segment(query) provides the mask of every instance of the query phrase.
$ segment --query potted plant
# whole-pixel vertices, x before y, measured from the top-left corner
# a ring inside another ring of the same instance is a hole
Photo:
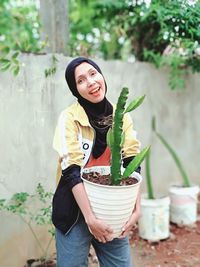
[[[141,199],[141,215],[138,222],[139,236],[144,239],[154,242],[168,238],[170,233],[169,230],[169,218],[170,214],[169,210],[170,200],[169,196],[159,196],[154,194],[152,184],[152,179],[150,171],[150,151],[146,157],[145,164],[146,174],[147,194],[142,194]]]
[[[154,126],[153,129],[156,135],[161,142],[168,151],[174,160],[175,163],[179,170],[182,177],[182,183],[173,185],[170,186],[169,191],[171,203],[170,206],[170,221],[177,224],[182,225],[188,225],[193,224],[196,222],[197,218],[197,210],[198,200],[199,186],[197,185],[192,184],[181,162],[178,155],[172,147],[160,133],[156,130],[156,126],[154,122]]]
[[[169,210],[170,200],[169,196],[155,195],[153,188],[152,181],[151,171],[150,166],[150,159],[151,151],[149,151],[146,157],[145,162],[145,173],[147,193],[141,195],[141,215],[138,221],[139,236],[144,239],[154,242],[168,238],[170,233],[169,230]]]
[[[121,154],[124,140],[123,127],[123,121],[124,115],[138,107],[143,101],[145,96],[140,97],[132,101],[127,108],[125,107],[129,92],[128,88],[123,88],[118,99],[111,127],[107,135],[107,142],[111,150],[111,167],[103,166],[97,167],[92,167],[84,170],[84,173],[94,173],[94,175],[106,175],[110,185],[103,185],[89,181],[85,178],[83,178],[84,185],[90,201],[93,210],[96,216],[109,224],[112,228],[114,233],[114,237],[118,237],[120,234],[123,226],[129,218],[133,210],[142,179],[141,175],[135,171],[144,159],[150,149],[147,147],[140,152],[129,164],[125,170],[123,170],[121,160]],[[129,182],[127,184],[128,178],[129,178]],[[130,178],[130,176],[135,178]]]
[[[8,200],[4,199],[0,199],[0,211],[3,211],[11,213],[20,217],[32,234],[40,251],[41,257],[37,258],[27,259],[25,267],[38,266],[43,266],[56,267],[56,259],[49,254],[50,245],[54,239],[54,228],[51,221],[51,205],[52,193],[45,191],[42,185],[38,183],[35,194],[30,194],[26,192],[22,192],[16,193]],[[35,226],[40,225],[44,227],[45,231],[49,232],[49,240],[45,246],[42,242],[38,232]],[[27,244],[28,247],[28,241]]]

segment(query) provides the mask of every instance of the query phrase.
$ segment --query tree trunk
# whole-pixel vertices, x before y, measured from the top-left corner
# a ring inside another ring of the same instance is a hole
[[[54,52],[60,53],[67,54],[67,46],[69,38],[69,34],[68,11],[68,1],[66,0],[40,0],[40,14],[42,26],[41,39],[46,42],[47,40],[47,45],[45,48],[45,52],[56,53]]]

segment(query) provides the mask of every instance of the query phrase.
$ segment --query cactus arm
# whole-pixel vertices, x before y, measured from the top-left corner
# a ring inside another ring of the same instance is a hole
[[[131,102],[126,109],[124,113],[126,113],[132,111],[142,104],[143,100],[144,102],[145,95],[141,96],[143,97],[139,97]]]
[[[150,152],[152,151],[149,151],[149,154],[148,152],[146,158],[145,163],[146,177],[147,191],[148,199],[155,199],[153,189],[152,182],[152,178],[150,168]]]
[[[122,139],[123,133],[122,135],[123,129],[122,130],[123,124],[123,118],[124,114],[125,106],[128,96],[128,88],[123,88],[117,102],[114,118],[113,123],[113,127],[112,131],[113,135],[113,140],[114,144],[111,148],[112,157],[111,160],[111,174],[112,184],[116,185],[120,183],[121,177],[121,147]]]
[[[122,176],[122,178],[127,178],[137,169],[144,159],[148,153],[150,149],[150,146],[149,146],[145,148],[137,155],[135,157],[129,164],[126,168]]]
[[[128,95],[129,91],[128,88],[124,87],[121,92],[116,106],[115,112],[111,129],[108,131],[107,136],[107,143],[111,150],[111,184],[114,185],[119,185],[122,178],[126,178],[128,177],[134,172],[144,159],[150,148],[150,147],[145,148],[145,149],[136,156],[133,161],[131,161],[124,172],[122,177],[121,170],[121,150],[123,146],[125,139],[125,133],[123,133],[123,122],[124,114],[133,110],[139,106],[143,101],[145,97],[145,95],[141,97],[138,98],[130,103],[127,108],[125,108]]]

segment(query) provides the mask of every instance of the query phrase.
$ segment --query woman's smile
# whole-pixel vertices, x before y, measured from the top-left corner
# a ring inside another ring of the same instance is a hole
[[[99,87],[95,89],[91,91],[90,90],[90,94],[94,95],[98,95],[99,91],[100,91],[100,87]]]

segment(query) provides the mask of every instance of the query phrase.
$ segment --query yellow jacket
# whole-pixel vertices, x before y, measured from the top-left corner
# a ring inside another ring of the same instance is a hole
[[[87,116],[84,110],[80,104],[76,102],[66,109],[62,111],[59,117],[58,122],[55,133],[53,143],[53,148],[58,152],[59,156],[59,161],[57,175],[57,182],[61,174],[61,169],[63,170],[74,164],[84,167],[89,159],[92,149],[95,137],[95,131],[90,124]],[[123,127],[123,131],[125,134],[125,139],[122,150],[122,157],[125,158],[129,157],[134,156],[140,152],[140,142],[136,138],[136,133],[133,129],[133,125],[132,120],[129,114],[125,114],[124,118]]]

